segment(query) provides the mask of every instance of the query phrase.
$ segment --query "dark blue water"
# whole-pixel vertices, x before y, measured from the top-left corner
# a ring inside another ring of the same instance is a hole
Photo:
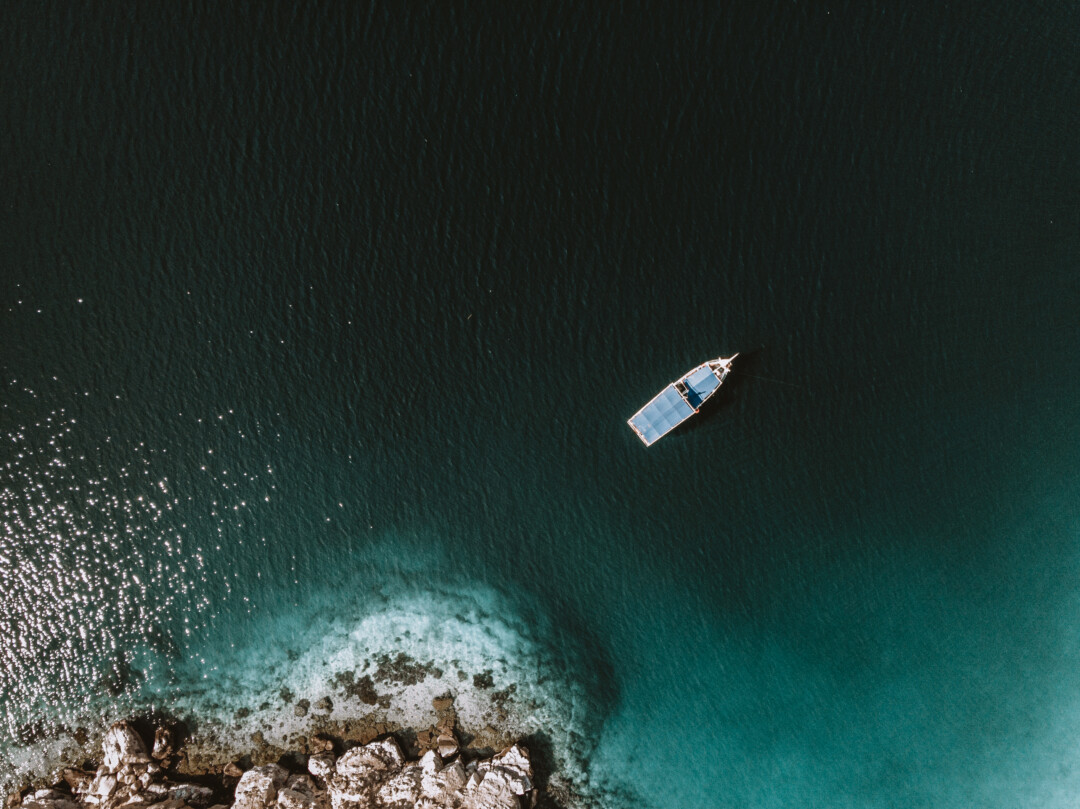
[[[0,630],[5,778],[35,767],[25,753],[80,727],[148,706],[225,720],[283,686],[318,699],[332,674],[400,650],[438,667],[464,706],[478,672],[519,690],[513,727],[539,734],[562,776],[601,805],[1068,806],[1080,789],[1080,617],[1076,378],[1080,71],[1074,56],[1080,20],[1072,11],[1003,3],[912,12],[885,5],[772,3],[688,10],[627,3],[606,10],[559,4],[533,9],[427,6],[115,7],[108,13],[41,4],[12,9],[0,49],[0,297],[3,453],[0,457]],[[624,421],[667,382],[705,359],[740,351],[736,372],[693,423],[646,451]]]

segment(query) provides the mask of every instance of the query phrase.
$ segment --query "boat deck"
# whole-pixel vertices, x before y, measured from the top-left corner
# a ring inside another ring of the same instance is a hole
[[[679,392],[676,388],[676,383],[667,386],[651,401],[628,421],[646,445],[650,445],[687,419],[694,415],[696,411]]]
[[[649,446],[698,412],[702,403],[715,393],[730,370],[730,360],[718,360],[705,363],[692,370],[682,378],[668,385],[637,413],[627,422],[643,442]]]

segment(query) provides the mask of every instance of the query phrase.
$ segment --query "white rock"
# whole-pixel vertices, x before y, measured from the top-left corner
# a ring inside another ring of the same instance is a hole
[[[531,766],[527,751],[518,744],[515,744],[491,759],[492,768],[499,767],[514,770],[527,777],[531,777],[532,773]],[[531,785],[525,789],[531,789]]]
[[[404,758],[395,740],[389,738],[347,751],[336,763],[334,775],[330,778],[328,791],[332,809],[359,809],[377,805],[379,790],[402,769]],[[408,790],[403,783],[390,788],[394,794],[403,789],[406,795]]]
[[[78,805],[72,800],[70,796],[52,789],[37,790],[32,796],[22,800],[22,806],[26,809],[78,809]]]
[[[116,791],[118,780],[116,775],[111,773],[98,774],[91,783],[90,789],[90,793],[95,796],[100,800],[106,799]]]
[[[379,789],[377,793],[378,799],[382,804],[394,806],[403,804],[413,806],[420,794],[420,782],[422,771],[420,767],[415,765],[406,768],[390,777]]]
[[[470,790],[468,805],[471,809],[519,809],[520,803],[516,786],[513,780],[505,776],[504,771],[500,769],[494,769],[485,774],[480,782],[474,789]]]
[[[79,809],[78,803],[73,802],[69,796],[64,798],[41,800],[31,799],[23,801],[22,806],[26,809]]]
[[[319,783],[325,784],[335,771],[335,759],[333,755],[328,753],[322,753],[310,757],[308,761],[308,770],[316,779]]]
[[[442,767],[443,761],[437,752],[433,750],[429,750],[420,758],[420,765],[421,769],[424,774],[433,774],[439,771]]]
[[[141,791],[153,802],[164,800],[168,794],[168,786],[158,783],[150,783]]]
[[[531,774],[531,765],[526,751],[518,745],[514,745],[488,761],[480,762],[469,777],[464,790],[470,797],[469,804],[470,809],[517,809],[520,805],[519,797],[532,789]]]
[[[314,809],[315,805],[314,797],[286,787],[278,791],[277,796],[277,806],[280,809]]]
[[[459,759],[440,771],[437,775],[438,780],[443,784],[445,790],[455,792],[460,792],[464,790],[467,779],[465,768]]]
[[[111,771],[115,771],[123,764],[146,763],[151,761],[142,740],[127,721],[121,721],[114,724],[105,734],[102,745],[104,766]]]
[[[236,786],[233,809],[266,809],[275,801],[279,787],[284,785],[288,777],[288,771],[276,764],[270,764],[249,770],[243,774]]]
[[[439,755],[444,759],[452,757],[458,752],[458,745],[457,741],[452,734],[441,734],[437,739],[437,747]]]
[[[139,793],[135,793],[122,802],[113,804],[120,809],[127,808],[132,809],[144,807],[147,807],[150,801],[147,797]]]
[[[396,741],[392,737],[349,750],[336,763],[336,774],[349,779],[366,779],[375,774],[400,769],[404,762],[404,758]]]
[[[444,768],[437,754],[433,751],[428,751],[421,760],[421,770],[420,789],[421,797],[429,800],[435,805],[440,805],[457,793],[461,792],[466,780],[463,766],[460,761],[456,761],[448,767]]]

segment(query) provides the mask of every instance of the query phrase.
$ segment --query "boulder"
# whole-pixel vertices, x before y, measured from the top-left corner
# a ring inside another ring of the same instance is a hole
[[[531,779],[532,774],[531,765],[527,750],[516,743],[492,758],[491,763],[492,769],[501,769],[516,775],[523,788],[516,794],[522,794],[532,788]]]
[[[335,759],[333,755],[328,753],[321,753],[310,757],[308,761],[308,771],[315,778],[317,783],[325,786],[333,775],[335,771]]]
[[[388,777],[379,787],[377,792],[378,806],[414,806],[420,794],[421,767],[412,765]]]
[[[150,759],[142,740],[127,721],[116,722],[106,733],[102,745],[104,766],[109,770],[115,772],[122,764],[148,763]]]
[[[142,795],[146,798],[148,803],[154,803],[163,801],[168,798],[169,788],[165,784],[157,783],[150,783],[141,790]]]
[[[278,809],[314,809],[316,804],[314,797],[286,787],[280,790],[277,795],[277,805]]]
[[[174,736],[171,730],[165,727],[158,727],[155,731],[154,741],[151,753],[152,758],[162,760],[172,755],[174,751]]]
[[[334,771],[327,785],[332,809],[359,809],[374,806],[380,789],[401,770],[405,760],[396,741],[392,738],[387,738],[347,751],[336,763]]]
[[[317,733],[310,737],[308,744],[310,752],[313,754],[333,751],[334,744],[332,739],[325,734]]]
[[[222,772],[225,787],[236,784],[233,806],[216,805],[209,809],[455,809],[516,809],[536,803],[528,751],[516,744],[488,760],[465,764],[460,757],[451,707],[446,709],[435,727],[417,734],[424,752],[419,761],[407,762],[396,740],[388,735],[355,748],[335,759],[329,737],[298,738],[301,749],[315,752],[307,761],[308,774],[292,773],[277,763],[242,771],[236,762],[225,765]],[[142,741],[127,722],[118,722],[107,732],[103,745],[105,763],[94,773],[72,768],[62,774],[76,797],[57,790],[42,790],[14,798],[25,809],[206,809],[215,797],[215,789],[192,782],[175,782],[166,777],[163,766],[176,755],[171,738],[160,732],[155,737],[154,758],[169,750],[161,765],[148,756]],[[18,809],[10,800],[6,809]],[[385,724],[373,728],[387,730]]]
[[[400,769],[404,763],[404,757],[396,741],[392,738],[387,738],[347,751],[337,762],[335,768],[335,779],[352,780],[365,780],[384,773]]]
[[[278,789],[284,785],[289,775],[287,770],[276,764],[270,764],[247,770],[240,779],[235,791],[233,809],[266,809],[274,803],[277,797]]]
[[[22,805],[25,809],[80,809],[71,796],[52,789],[42,789],[35,792],[31,795],[23,798]]]
[[[518,745],[514,745],[488,761],[480,762],[469,777],[465,789],[471,800],[469,805],[474,809],[518,809],[520,805],[519,797],[530,791],[533,785],[531,779],[532,771],[527,751]]]
[[[435,751],[431,750],[424,754],[420,761],[420,796],[432,802],[441,803],[446,803],[450,796],[459,792],[465,781],[463,767],[458,763],[445,768],[439,756]],[[460,768],[462,777],[457,778],[457,772]]]
[[[452,733],[441,733],[436,740],[436,748],[439,755],[442,759],[447,759],[452,757],[457,754],[459,748],[457,740]]]
[[[169,799],[180,800],[191,806],[200,807],[208,807],[214,795],[213,789],[202,785],[190,783],[180,783],[169,787],[168,793]]]
[[[105,771],[101,767],[90,784],[87,799],[95,799],[99,802],[106,800],[116,791],[118,784],[117,776],[113,773]]]
[[[318,790],[318,788],[311,776],[303,774],[294,774],[289,777],[284,787],[306,795],[314,796]]]

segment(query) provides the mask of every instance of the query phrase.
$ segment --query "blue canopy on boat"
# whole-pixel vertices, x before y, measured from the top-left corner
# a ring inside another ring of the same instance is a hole
[[[686,377],[687,393],[687,398],[691,406],[696,409],[720,385],[720,381],[710,368],[706,366],[698,369]]]
[[[647,405],[630,419],[630,423],[639,431],[647,444],[651,444],[675,427],[697,412],[688,405],[671,383]]]

